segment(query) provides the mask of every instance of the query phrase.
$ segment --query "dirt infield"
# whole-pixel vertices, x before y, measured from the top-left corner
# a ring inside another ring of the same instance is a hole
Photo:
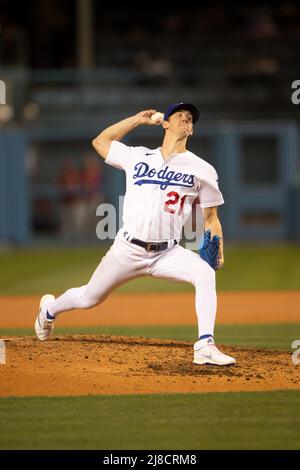
[[[237,366],[226,368],[192,365],[192,343],[138,338],[75,335],[69,336],[57,336],[45,343],[39,341],[34,337],[10,337],[6,338],[7,354],[7,365],[0,365],[0,396],[14,396],[112,394],[166,393],[292,389],[300,389],[300,367],[292,366],[290,352],[240,348],[227,346],[221,349],[237,358]],[[196,325],[193,293],[154,293],[150,294],[114,294],[104,303],[88,311],[76,310],[59,317],[56,322],[57,326],[142,325]],[[259,292],[221,292],[218,297],[219,302],[217,323],[257,323],[298,322],[300,317],[300,291],[282,292]],[[33,327],[39,302],[40,296],[0,297],[0,328]]]
[[[195,303],[193,291],[189,293],[173,293],[113,294],[102,304],[90,310],[75,310],[60,316],[57,321],[57,326],[68,327],[118,325],[196,325]],[[219,292],[218,297],[218,307],[217,324],[233,323],[237,324],[256,323],[298,322],[300,317],[300,291],[249,291],[245,292]],[[0,300],[0,328],[33,328],[41,296],[2,296]]]
[[[42,342],[33,337],[10,337],[6,339],[7,363],[0,366],[0,396],[43,396],[117,394],[165,393],[229,391],[257,391],[281,389],[300,389],[300,366],[293,366],[289,352],[261,349],[250,349],[235,347],[221,347],[225,352],[236,357],[238,363],[232,367],[197,366],[192,363],[192,343],[175,341],[111,336],[81,335],[53,337],[50,341]]]

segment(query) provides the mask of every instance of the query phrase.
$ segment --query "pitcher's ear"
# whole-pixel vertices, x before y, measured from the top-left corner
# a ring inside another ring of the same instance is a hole
[[[163,129],[166,129],[164,130],[168,129],[169,125],[169,122],[164,120],[163,120],[162,125]]]

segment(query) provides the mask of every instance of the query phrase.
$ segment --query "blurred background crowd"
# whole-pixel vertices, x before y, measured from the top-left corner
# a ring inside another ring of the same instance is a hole
[[[96,222],[95,207],[104,200],[116,204],[118,195],[124,191],[124,178],[98,160],[90,145],[90,139],[106,126],[142,109],[153,108],[164,111],[168,104],[182,100],[194,102],[201,110],[201,119],[193,143],[193,150],[216,166],[227,204],[222,211],[223,220],[229,239],[251,238],[300,239],[300,226],[293,214],[300,210],[299,119],[300,105],[292,104],[292,83],[300,77],[300,4],[296,1],[245,1],[241,3],[222,0],[200,1],[196,6],[187,1],[184,5],[152,4],[137,8],[133,4],[109,5],[97,0],[0,0],[0,79],[6,82],[6,105],[0,105],[0,149],[2,160],[0,180],[3,186],[0,207],[3,213],[0,224],[0,239],[4,242],[24,242],[30,240],[71,238],[94,239]],[[158,147],[162,134],[149,130],[141,131],[128,139],[128,143]],[[11,218],[12,204],[22,215]],[[16,173],[21,183],[16,186]],[[24,172],[20,167],[24,161]]]

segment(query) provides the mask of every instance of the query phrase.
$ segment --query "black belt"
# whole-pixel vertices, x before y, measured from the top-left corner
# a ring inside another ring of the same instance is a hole
[[[132,240],[127,240],[132,243],[144,248],[147,252],[159,252],[164,251],[168,248],[169,242],[156,242],[158,243],[152,242],[147,242],[134,238],[130,239]],[[124,235],[125,239],[127,234],[128,236],[128,232],[124,232]],[[177,243],[177,240],[174,240],[174,247]]]

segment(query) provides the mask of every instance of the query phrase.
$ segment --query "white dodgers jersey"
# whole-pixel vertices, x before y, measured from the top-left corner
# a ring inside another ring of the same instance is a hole
[[[126,191],[123,210],[123,228],[132,236],[144,241],[163,241],[175,239],[180,240],[183,226],[191,214],[193,202],[198,198],[201,208],[217,206],[224,203],[223,197],[218,186],[218,176],[213,166],[189,151],[172,155],[165,161],[159,148],[153,150],[143,147],[131,147],[117,141],[113,141],[105,163],[124,170],[126,174]]]

